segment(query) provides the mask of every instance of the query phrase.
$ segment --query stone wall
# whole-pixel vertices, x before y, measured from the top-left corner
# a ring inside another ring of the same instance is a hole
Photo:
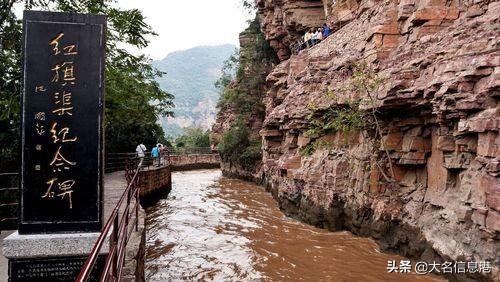
[[[356,234],[377,238],[383,249],[394,251],[413,258],[426,260],[489,261],[495,266],[494,273],[480,277],[476,274],[448,277],[454,280],[478,279],[499,280],[500,218],[500,136],[500,109],[498,104],[500,95],[500,1],[469,1],[421,0],[375,1],[336,0],[314,1],[257,0],[263,31],[281,60],[267,78],[266,116],[260,133],[263,139],[263,164],[255,176],[263,181],[285,211],[312,224],[334,230],[347,229]],[[349,106],[355,101],[359,102],[358,110],[366,112],[368,116],[374,111],[380,128],[379,134],[374,124],[346,132],[329,132],[312,136],[307,133],[320,113]],[[305,26],[317,26],[320,21],[321,7],[328,21],[337,31],[320,44],[297,55],[290,56],[290,46],[301,34]],[[355,83],[355,67],[361,62],[366,63],[381,78],[379,87],[370,96],[350,88]],[[316,148],[312,154],[303,154],[307,145]]]
[[[167,196],[171,189],[171,171],[186,170],[198,169],[219,168],[221,163],[219,154],[197,154],[195,155],[186,155],[170,156],[169,158],[171,165],[158,167],[150,166],[139,171],[138,178],[139,192],[142,207],[148,207],[155,204],[159,200]]]
[[[138,177],[138,181],[140,202],[141,206],[145,208],[149,207],[153,205],[161,199],[166,197],[170,191],[172,186],[171,179],[171,167],[167,166],[163,166],[157,168],[151,167],[139,171]]]
[[[217,154],[201,154],[197,155],[188,155],[174,156],[170,156],[170,161],[172,166],[172,170],[177,171],[182,170],[203,169],[216,168],[220,168],[220,156]]]

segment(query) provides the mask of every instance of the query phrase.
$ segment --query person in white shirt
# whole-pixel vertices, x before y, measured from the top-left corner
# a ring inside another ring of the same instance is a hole
[[[317,44],[318,44],[321,39],[321,32],[317,30],[316,30],[312,32],[312,37],[311,42],[312,40],[312,46],[316,45]]]
[[[143,161],[144,161],[145,153],[147,150],[146,146],[144,144],[140,143],[136,148],[137,157],[139,158],[139,162],[138,166],[141,167],[142,167]]]
[[[318,43],[323,40],[323,37],[322,28],[318,28],[317,31],[317,35],[316,37],[318,41]]]
[[[304,37],[304,41],[309,49],[310,46],[311,48],[311,42],[312,34],[309,30],[305,33]]]

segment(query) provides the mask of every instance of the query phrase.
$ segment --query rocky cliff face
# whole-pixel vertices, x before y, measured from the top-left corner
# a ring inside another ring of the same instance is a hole
[[[255,18],[246,30],[239,35],[240,47],[235,79],[224,87],[219,99],[217,119],[212,128],[211,140],[213,145],[218,145],[222,161],[222,167],[224,175],[237,177],[249,180],[255,180],[255,172],[260,169],[261,159],[261,138],[259,134],[264,118],[265,107],[263,103],[263,97],[268,89],[265,79],[274,65],[278,60],[275,53],[264,38],[260,28],[259,18]],[[223,145],[225,139],[227,144]],[[241,119],[241,124],[237,123]]]
[[[492,273],[479,275],[475,273],[449,277],[455,280],[479,279],[499,280],[500,220],[500,106],[500,1],[397,0],[393,1],[349,0],[302,1],[288,0],[257,0],[262,29],[281,61],[266,78],[269,91],[265,94],[266,116],[260,133],[263,139],[263,164],[256,176],[264,182],[285,211],[313,224],[334,230],[347,229],[356,234],[377,238],[383,249],[395,251],[410,257],[430,261],[490,261],[494,267]],[[325,19],[336,31],[321,43],[296,55],[290,55],[290,46],[306,28],[320,25]],[[318,126],[318,120],[326,123],[335,121],[345,109],[352,109],[365,119],[362,124],[346,130],[325,126],[328,130],[310,131]]]
[[[275,50],[280,60],[287,59],[290,55],[290,47],[308,28],[321,26],[325,19],[325,11],[323,5],[322,0],[255,0],[258,9],[258,13],[261,20],[261,26],[266,39]]]

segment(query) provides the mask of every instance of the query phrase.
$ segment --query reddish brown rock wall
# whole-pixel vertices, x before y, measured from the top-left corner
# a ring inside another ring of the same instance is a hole
[[[263,31],[282,61],[267,78],[269,90],[265,97],[266,117],[260,132],[263,139],[263,163],[260,176],[285,210],[313,224],[333,229],[347,229],[359,234],[379,239],[382,246],[413,257],[430,260],[436,259],[490,261],[495,265],[495,272],[487,277],[491,280],[499,279],[500,197],[500,136],[500,100],[500,1],[449,1],[439,0],[355,1],[351,0],[299,1],[257,0]],[[383,140],[380,148],[372,129],[364,128],[348,134],[333,132],[323,136],[310,137],[305,134],[310,127],[308,116],[312,114],[311,103],[317,109],[331,109],[361,98],[361,108],[370,113],[372,105],[361,93],[340,90],[352,83],[352,63],[367,61],[384,80],[375,94],[375,106],[382,130]],[[290,57],[290,45],[306,27],[320,25],[320,13],[325,13],[327,21],[340,29],[319,45]],[[301,149],[319,140],[326,145],[309,155],[300,154]],[[393,168],[389,171],[386,150]]]
[[[290,56],[290,45],[294,43],[307,29],[320,26],[325,22],[325,12],[322,0],[255,0],[262,25],[262,29],[266,39],[275,50],[279,59],[284,60]]]

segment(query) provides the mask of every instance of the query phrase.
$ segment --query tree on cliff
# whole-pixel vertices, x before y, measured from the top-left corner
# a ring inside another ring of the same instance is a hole
[[[220,115],[227,111],[236,113],[230,126],[219,138],[218,150],[223,160],[238,166],[247,171],[254,171],[261,158],[261,139],[258,133],[260,124],[264,118],[264,107],[262,100],[265,90],[265,78],[269,72],[273,63],[277,61],[276,55],[265,39],[260,29],[259,17],[255,17],[249,24],[248,28],[240,34],[240,48],[239,53],[232,56],[227,60],[222,71],[222,76],[216,84],[221,93],[217,106]]]
[[[24,9],[37,9],[81,13],[103,14],[107,16],[108,24],[106,51],[106,106],[105,113],[106,141],[107,151],[130,151],[135,147],[137,140],[153,144],[162,139],[164,135],[162,128],[157,124],[157,116],[162,115],[171,116],[173,106],[172,95],[162,90],[154,79],[164,74],[152,67],[150,59],[143,55],[136,56],[128,53],[122,46],[130,45],[140,49],[146,47],[149,43],[146,37],[155,34],[145,20],[141,12],[136,9],[122,10],[111,4],[115,1],[107,0],[27,0],[24,4]],[[13,170],[18,166],[18,135],[20,108],[19,102],[21,93],[21,22],[13,12],[13,6],[22,5],[20,0],[6,0],[0,4],[0,138],[2,160],[0,171]]]

